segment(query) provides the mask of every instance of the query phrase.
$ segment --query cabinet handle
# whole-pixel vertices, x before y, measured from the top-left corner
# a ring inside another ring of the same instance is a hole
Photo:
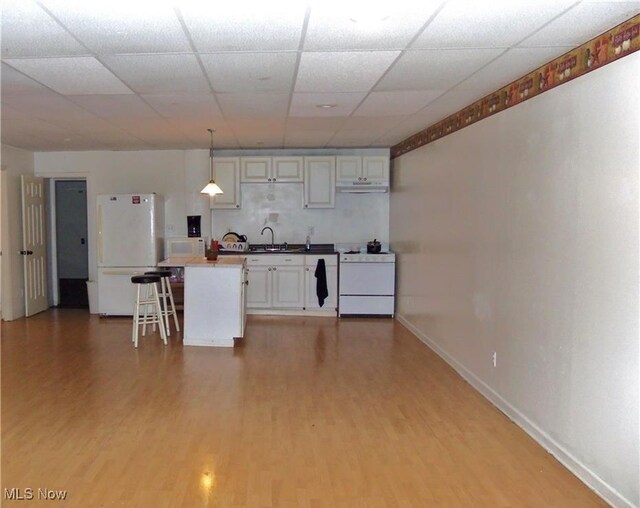
[[[268,271],[271,271],[273,269],[270,267],[269,266]]]
[[[276,182],[276,178],[273,178],[272,181],[275,182]]]
[[[268,178],[268,181],[270,182],[273,180],[270,178]]]
[[[309,206],[306,204],[303,206],[306,208]]]
[[[358,177],[358,181],[361,181],[363,179],[360,177]]]
[[[238,208],[241,206],[238,204],[235,205],[237,209]]]
[[[278,269],[275,267],[273,267],[273,271],[276,271]]]
[[[309,268],[306,268],[307,273],[309,270]]]
[[[367,181],[367,178],[365,177],[362,179],[365,181]]]

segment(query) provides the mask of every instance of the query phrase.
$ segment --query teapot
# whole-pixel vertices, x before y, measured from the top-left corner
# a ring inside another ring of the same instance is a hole
[[[372,241],[367,242],[367,253],[380,253],[381,249],[381,243],[375,239]]]

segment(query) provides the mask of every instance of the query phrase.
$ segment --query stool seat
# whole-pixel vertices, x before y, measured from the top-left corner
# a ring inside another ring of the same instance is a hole
[[[148,271],[143,273],[146,275],[157,275],[163,277],[170,277],[171,275],[171,271],[169,270],[154,270],[152,271]]]
[[[137,275],[131,277],[131,282],[137,284],[143,284],[156,283],[161,281],[160,276],[154,274],[148,273],[143,274],[145,275]]]

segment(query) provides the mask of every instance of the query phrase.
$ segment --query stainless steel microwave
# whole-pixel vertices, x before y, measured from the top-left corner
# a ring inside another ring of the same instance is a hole
[[[205,256],[206,239],[202,237],[168,237],[166,240],[166,257],[195,256]]]

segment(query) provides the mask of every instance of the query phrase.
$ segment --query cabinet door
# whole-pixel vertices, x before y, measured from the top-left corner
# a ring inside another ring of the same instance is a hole
[[[241,182],[246,183],[253,183],[270,182],[272,181],[271,168],[272,159],[269,157],[241,157]]]
[[[326,266],[326,271],[328,295],[322,307],[319,306],[317,294],[317,279],[315,276],[315,266],[307,266],[305,269],[305,309],[310,310],[335,310],[337,307],[337,266]]]
[[[224,193],[210,197],[210,208],[240,208],[240,173],[239,158],[235,157],[228,158],[214,158],[214,168],[213,166],[214,179]]]
[[[362,157],[358,156],[336,156],[336,171],[337,175],[336,178],[338,182],[349,183],[356,182],[362,178]]]
[[[251,266],[247,268],[247,277],[248,285],[247,287],[246,304],[248,308],[267,308],[271,307],[272,280],[271,275],[272,271],[271,267],[263,266]]]
[[[389,179],[389,158],[385,156],[363,156],[362,178],[364,182],[387,183],[388,185]]]
[[[275,308],[297,308],[301,309],[304,305],[304,279],[302,266],[273,266],[271,274],[273,278],[272,305]]]
[[[335,157],[329,156],[318,156],[316,157],[305,157],[304,162],[304,202],[303,204],[305,208],[335,208],[335,184],[336,178],[335,161]]]
[[[273,181],[282,182],[303,182],[303,157],[275,157],[272,159],[273,165]]]

